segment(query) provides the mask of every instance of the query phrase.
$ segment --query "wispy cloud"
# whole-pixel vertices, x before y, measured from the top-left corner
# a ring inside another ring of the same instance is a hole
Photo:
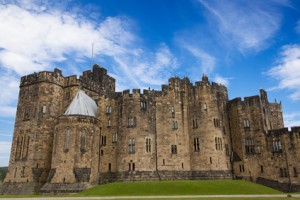
[[[67,5],[63,4],[52,5],[51,1],[42,2],[31,0],[21,0],[9,1],[1,0],[0,5],[0,70],[7,75],[5,79],[1,79],[0,83],[0,87],[5,89],[0,96],[3,100],[0,104],[1,117],[15,115],[18,86],[20,76],[36,71],[47,70],[51,70],[54,64],[61,68],[67,68],[69,72],[77,72],[82,71],[81,65],[90,66],[91,48],[91,44],[94,44],[94,58],[93,62],[102,61],[105,67],[109,68],[110,72],[123,78],[117,80],[118,89],[124,89],[128,87],[142,87],[148,84],[152,86],[159,86],[177,65],[176,59],[166,44],[162,44],[155,49],[150,50],[143,46],[140,38],[134,31],[135,22],[125,16],[108,17],[96,20],[91,19],[91,16],[82,14],[79,9],[71,8],[65,9]],[[9,79],[10,85],[6,87]]]
[[[271,89],[286,89],[290,90],[292,94],[289,97],[293,100],[300,100],[300,45],[288,45],[283,47],[279,57],[277,61],[277,64],[268,71],[267,74],[278,81],[279,82],[277,86],[276,86]]]
[[[293,113],[288,113],[283,115],[284,120],[285,124],[285,127],[288,127],[299,126],[300,122],[300,112],[297,112]]]
[[[278,5],[283,5],[284,2],[275,2],[275,1],[266,3],[263,1],[217,1],[213,0],[209,1],[203,0],[198,0],[199,3],[209,11],[207,17],[211,22],[215,24],[218,29],[216,29],[220,34],[220,38],[228,45],[233,46],[243,52],[250,49],[259,50],[263,48],[268,45],[269,39],[272,38],[280,27],[281,21],[281,15],[277,12],[276,7]]]
[[[213,76],[213,81],[217,83],[219,83],[225,85],[227,87],[229,87],[230,82],[229,81],[233,78],[227,78],[222,76],[218,74],[216,74],[214,78]]]
[[[210,55],[201,49],[196,47],[193,45],[185,43],[182,43],[182,47],[192,54],[201,64],[201,66],[199,66],[200,70],[200,74],[201,72],[204,73],[209,74],[214,70],[215,66],[216,58]]]

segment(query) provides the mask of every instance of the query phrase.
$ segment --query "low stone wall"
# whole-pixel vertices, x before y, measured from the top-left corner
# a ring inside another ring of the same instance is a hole
[[[32,194],[39,193],[40,189],[41,188],[43,184],[39,183],[3,183],[3,184],[0,189],[0,194],[3,195],[20,195],[20,194],[24,195],[28,195]]]
[[[123,172],[115,173],[111,172],[103,173],[100,174],[99,183],[100,184],[118,181],[145,181],[166,180],[203,180],[226,179],[232,179],[232,175],[231,171],[158,171],[160,172],[152,171],[134,171],[132,172]]]
[[[286,183],[284,183],[273,180],[263,178],[259,177],[256,179],[256,183],[264,185],[272,188],[278,190],[285,192],[300,192],[300,186],[299,184],[295,184],[291,183],[292,184]]]
[[[40,193],[47,194],[54,194],[71,193],[77,193],[82,191],[90,187],[91,186],[89,183],[85,183],[81,182],[79,183],[47,183],[41,188]]]

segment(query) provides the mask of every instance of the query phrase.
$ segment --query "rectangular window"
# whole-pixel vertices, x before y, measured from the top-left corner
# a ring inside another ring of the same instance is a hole
[[[199,138],[197,137],[195,138],[194,139],[194,150],[195,152],[199,152],[200,150],[200,145]]]
[[[172,119],[173,118],[175,117],[175,110],[173,105],[171,108]]]
[[[216,150],[220,150],[220,152],[223,148],[222,147],[222,138],[220,137],[215,137],[215,146]]]
[[[42,113],[45,114],[46,112],[46,108],[45,104],[42,108]]]
[[[146,138],[146,152],[149,153],[151,152],[151,139],[150,138]]]
[[[69,150],[70,140],[71,135],[70,134],[70,128],[67,128],[65,136],[65,138],[64,151],[68,151]]]
[[[130,138],[129,141],[129,153],[135,153],[135,139],[134,138]]]
[[[136,117],[129,117],[128,120],[128,127],[135,127],[136,125]]]
[[[214,127],[220,127],[220,120],[215,118],[213,119],[214,123]]]
[[[104,147],[106,144],[106,136],[101,136],[101,143]]]
[[[111,106],[107,106],[106,109],[106,114],[111,114],[112,109]]]
[[[277,140],[274,140],[273,143],[273,152],[277,152],[278,153],[282,152],[282,149],[281,142],[278,138]]]
[[[293,168],[294,172],[294,177],[298,177],[298,175],[297,168],[295,167]]]
[[[111,163],[108,163],[108,172],[111,172]]]
[[[112,136],[112,142],[115,143],[116,143],[118,138],[117,137],[117,133],[114,133]]]
[[[173,154],[177,154],[177,145],[171,145],[171,153]]]
[[[142,111],[146,111],[147,109],[147,103],[145,101],[141,101],[140,104],[141,109]]]
[[[177,121],[172,121],[172,129],[178,129],[178,125]]]
[[[255,154],[256,152],[255,153],[256,148],[254,144],[254,140],[255,139],[251,138],[247,137],[249,138],[245,138],[245,150],[246,154]]]
[[[244,128],[250,128],[250,124],[248,119],[244,119],[243,122]]]

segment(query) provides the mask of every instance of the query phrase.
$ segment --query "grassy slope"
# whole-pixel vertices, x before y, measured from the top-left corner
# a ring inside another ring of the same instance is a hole
[[[229,194],[280,194],[281,192],[272,189],[261,185],[245,181],[237,180],[213,180],[215,181],[207,180],[193,181],[180,181],[140,182],[120,182],[103,185],[99,185],[82,192],[76,195],[83,196],[128,196],[135,195],[139,196],[154,195],[190,195]]]

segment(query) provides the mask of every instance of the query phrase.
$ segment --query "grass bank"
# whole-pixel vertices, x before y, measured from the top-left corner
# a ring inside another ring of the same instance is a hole
[[[75,195],[76,196],[138,196],[161,195],[209,195],[216,194],[214,195],[231,194],[282,194],[282,192],[257,184],[241,180],[183,180],[179,181],[166,181],[132,182],[119,182],[96,186],[87,190]]]

